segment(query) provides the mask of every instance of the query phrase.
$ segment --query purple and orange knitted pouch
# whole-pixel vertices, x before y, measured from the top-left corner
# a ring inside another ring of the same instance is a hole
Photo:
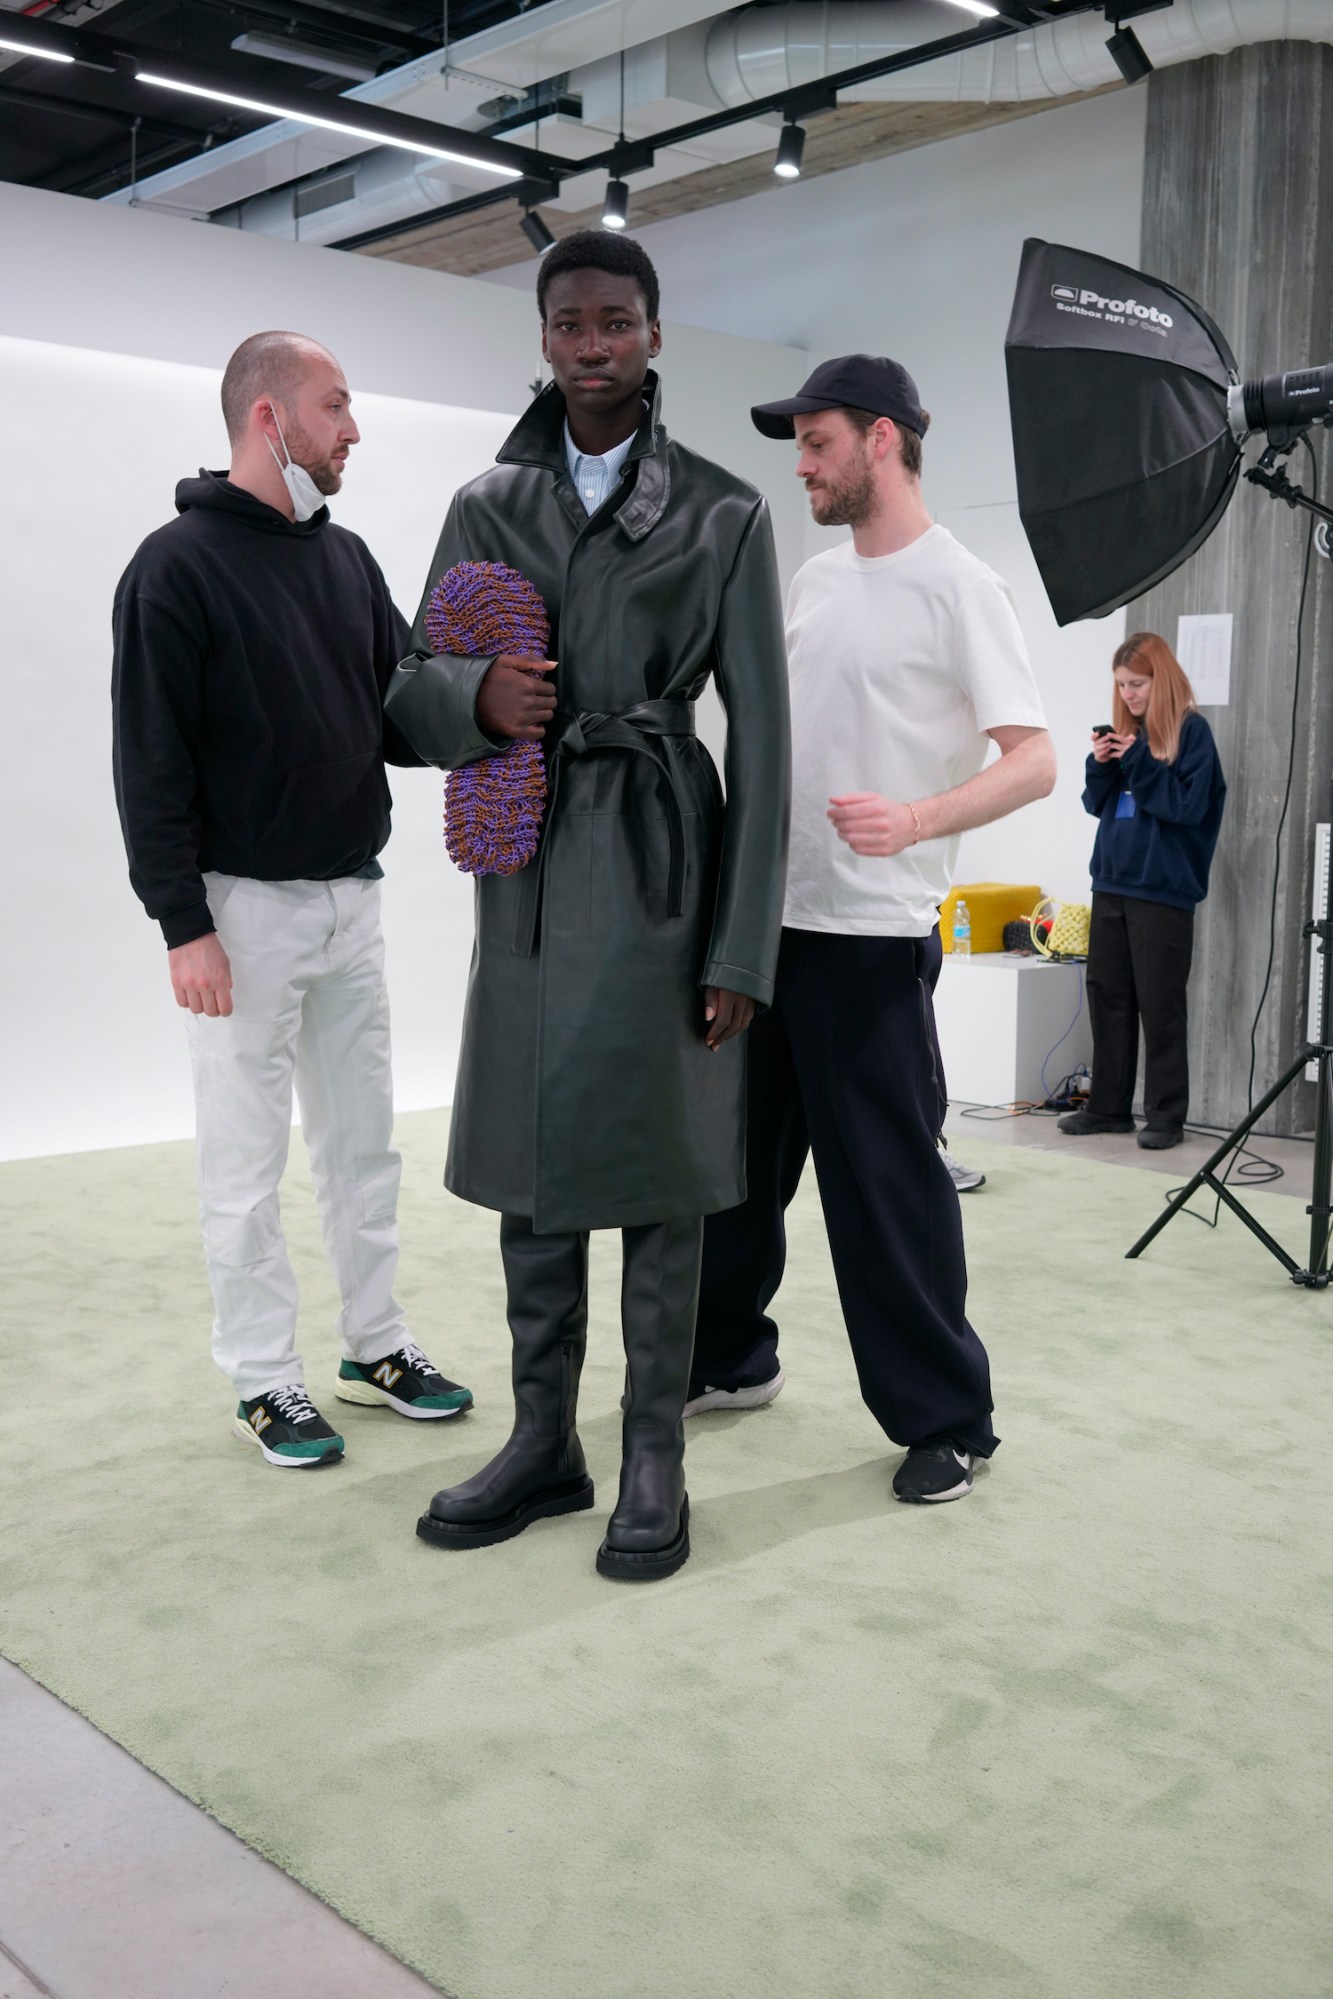
[[[462,871],[474,875],[513,874],[526,865],[537,852],[547,791],[544,757],[539,743],[517,741],[505,752],[449,773],[445,790],[445,838],[448,855]],[[434,588],[426,611],[425,630],[433,652],[478,657],[515,654],[546,658],[550,642],[550,621],[539,593],[521,573],[501,563],[462,562],[448,570]]]

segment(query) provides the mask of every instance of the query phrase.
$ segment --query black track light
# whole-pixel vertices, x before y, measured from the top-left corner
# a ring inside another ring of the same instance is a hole
[[[1106,46],[1126,83],[1132,85],[1151,73],[1154,66],[1132,29],[1118,26],[1107,42]]]
[[[797,178],[800,174],[807,133],[802,126],[793,121],[786,124],[781,133],[773,168],[774,175],[784,178]]]
[[[628,220],[629,192],[627,183],[620,179],[609,179],[607,186],[602,217],[603,228],[619,230],[625,228]]]
[[[540,215],[534,210],[524,211],[520,225],[523,233],[535,252],[540,256],[555,243],[555,237]]]

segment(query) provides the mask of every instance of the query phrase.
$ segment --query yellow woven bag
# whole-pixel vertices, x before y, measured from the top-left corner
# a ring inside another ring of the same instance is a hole
[[[1091,909],[1089,905],[1058,901],[1053,898],[1044,898],[1033,911],[1030,920],[1034,946],[1041,955],[1053,960],[1086,959],[1089,951]],[[1049,918],[1048,926],[1044,931],[1039,927]]]

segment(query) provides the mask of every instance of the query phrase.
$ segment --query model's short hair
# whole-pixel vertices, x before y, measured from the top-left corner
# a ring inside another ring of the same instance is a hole
[[[922,466],[922,435],[902,424],[898,424],[900,458],[906,473],[919,479]],[[880,418],[880,414],[853,407],[844,407],[844,413],[863,437]],[[923,434],[930,422],[929,413],[923,409],[921,413],[923,422]]]
[[[313,358],[329,352],[310,336],[275,329],[250,336],[233,353],[224,371],[221,387],[222,410],[229,438],[234,445],[242,437],[253,404],[261,397],[269,394],[289,407]]]
[[[658,277],[652,261],[637,240],[605,230],[581,230],[560,239],[541,259],[537,282],[537,300],[540,316],[545,322],[547,294],[553,278],[582,269],[594,269],[629,278],[636,283],[643,296],[649,322],[657,320],[660,312],[660,290]]]

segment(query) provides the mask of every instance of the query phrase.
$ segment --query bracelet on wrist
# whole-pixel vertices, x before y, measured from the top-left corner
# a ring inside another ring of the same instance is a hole
[[[911,815],[915,829],[913,845],[919,844],[922,836],[922,829],[915,805],[909,802],[907,808]]]

